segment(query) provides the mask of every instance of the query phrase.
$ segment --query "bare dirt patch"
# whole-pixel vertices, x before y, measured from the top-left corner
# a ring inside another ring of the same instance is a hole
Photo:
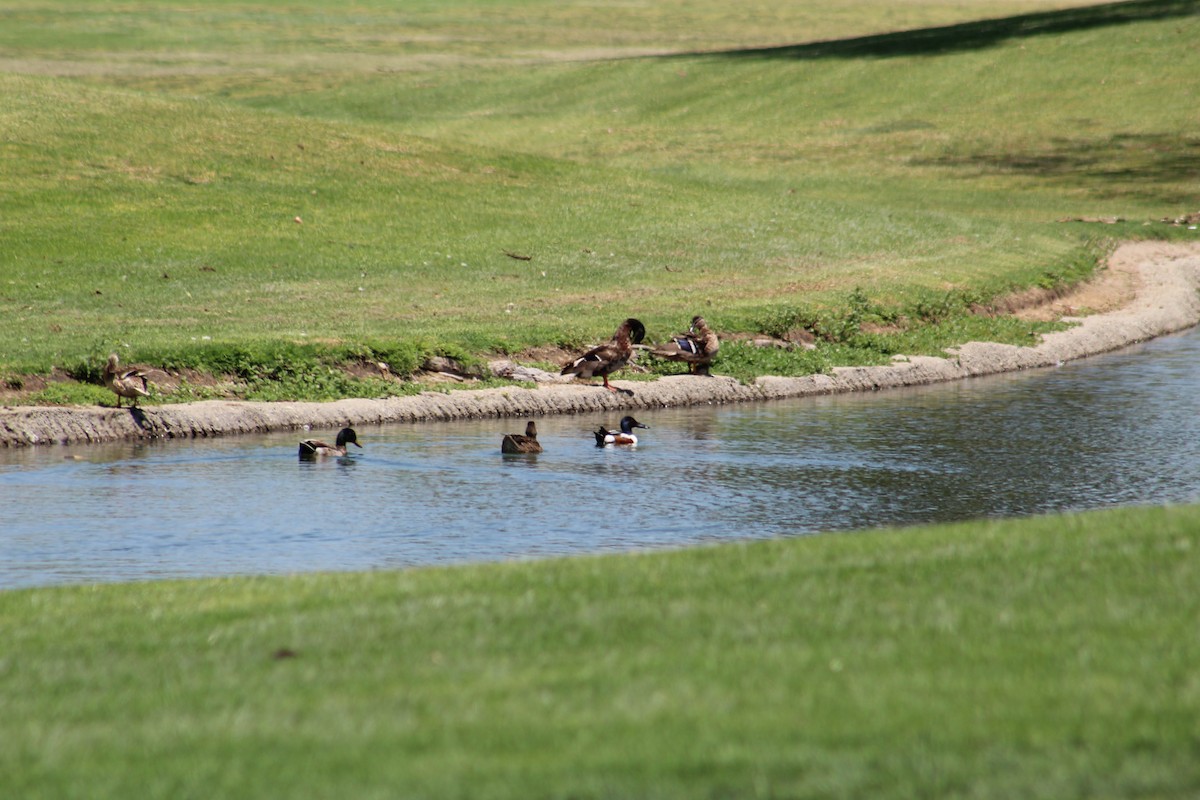
[[[541,347],[529,348],[514,355],[511,360],[521,363],[527,363],[561,365],[570,361],[579,354],[555,345],[546,345]]]
[[[1147,254],[1141,244],[1120,248],[1093,279],[1063,292],[1044,291],[1041,297],[1036,297],[1038,290],[1029,290],[1028,294],[1034,295],[1034,302],[1016,306],[1012,312],[1019,318],[1036,321],[1049,321],[1089,314],[1104,314],[1126,306],[1135,298],[1141,286],[1139,264],[1148,257],[1158,257],[1157,249]],[[1018,304],[1020,294],[1013,298]]]

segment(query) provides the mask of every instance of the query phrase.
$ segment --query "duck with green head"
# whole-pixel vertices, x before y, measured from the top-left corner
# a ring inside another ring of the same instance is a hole
[[[609,384],[608,376],[626,366],[633,355],[633,345],[641,343],[645,336],[645,327],[638,319],[628,318],[619,325],[611,341],[595,347],[564,365],[560,374],[565,375],[574,375],[580,378],[602,377],[603,386],[610,391],[632,394],[630,390],[622,390]]]
[[[334,445],[321,440],[315,439],[308,439],[300,442],[298,454],[301,459],[306,459],[333,456],[337,457],[347,455],[347,445],[352,444],[361,449],[362,445],[358,443],[356,433],[352,428],[347,427],[338,432]]]
[[[602,426],[594,433],[597,448],[613,445],[618,446],[637,446],[638,438],[633,432],[633,428],[650,429],[647,425],[641,423],[631,416],[625,416],[620,421],[619,431],[609,430]]]

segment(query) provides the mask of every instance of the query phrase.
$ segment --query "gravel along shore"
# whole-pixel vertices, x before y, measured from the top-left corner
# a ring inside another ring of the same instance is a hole
[[[211,437],[253,432],[368,426],[374,424],[587,413],[766,400],[927,384],[1002,372],[1049,366],[1118,348],[1200,324],[1200,246],[1138,241],[1118,248],[1096,279],[1069,295],[1025,313],[1069,317],[1074,307],[1098,311],[1067,330],[1046,335],[1040,345],[1029,347],[971,342],[941,357],[897,357],[890,366],[837,368],[830,374],[797,378],[763,377],[746,386],[726,377],[677,375],[646,382],[613,382],[634,394],[614,393],[576,383],[546,383],[533,388],[514,387],[426,393],[414,396],[376,400],[348,399],[328,403],[215,401],[141,408],[75,407],[0,407],[0,446],[67,444],[135,439]]]

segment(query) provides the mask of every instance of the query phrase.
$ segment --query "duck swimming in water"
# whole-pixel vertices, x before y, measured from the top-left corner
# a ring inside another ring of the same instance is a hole
[[[309,439],[300,441],[298,455],[302,459],[331,456],[345,456],[347,452],[347,444],[353,444],[361,449],[362,445],[358,443],[356,433],[352,428],[346,427],[337,434],[336,443],[331,445],[324,441],[315,439]]]
[[[645,336],[645,327],[638,319],[628,318],[618,326],[611,341],[593,348],[582,355],[563,366],[560,374],[588,378],[599,376],[603,379],[603,386],[610,391],[633,394],[628,390],[619,389],[609,384],[608,376],[627,365],[633,354],[633,345],[640,344]]]
[[[531,420],[527,424],[524,435],[518,434],[507,434],[502,438],[501,452],[507,454],[532,454],[541,453],[543,449],[537,439],[537,430],[535,422]]]
[[[148,388],[147,375],[137,369],[120,369],[119,364],[119,356],[115,353],[111,353],[102,371],[102,378],[106,386],[117,395],[117,408],[121,407],[121,398],[130,398],[134,407],[139,397],[146,397],[150,395]]]
[[[647,425],[641,423],[631,416],[624,416],[620,422],[620,429],[616,431],[609,430],[603,427],[594,432],[597,447],[602,447],[610,445],[627,446],[637,446],[638,438],[633,432],[633,428],[650,429]]]
[[[688,331],[677,335],[667,342],[650,350],[653,355],[669,360],[688,363],[690,374],[709,375],[709,367],[720,346],[718,337],[708,326],[703,317],[696,315],[691,321],[691,325]]]

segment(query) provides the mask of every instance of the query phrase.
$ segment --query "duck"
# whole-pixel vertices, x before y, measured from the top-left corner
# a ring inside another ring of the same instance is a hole
[[[689,374],[710,375],[709,367],[720,346],[719,340],[715,332],[710,329],[702,316],[697,315],[692,318],[689,330],[673,337],[667,342],[651,349],[652,355],[669,360],[685,362],[689,365]]]
[[[507,454],[534,454],[543,452],[543,448],[537,439],[537,428],[535,422],[531,420],[527,423],[524,435],[518,434],[507,434],[503,437],[501,445],[501,452]]]
[[[351,427],[345,427],[337,434],[336,443],[332,445],[322,440],[312,439],[303,440],[299,444],[298,454],[301,459],[330,456],[347,456],[347,445],[352,444],[361,449],[362,445],[358,443],[356,433]]]
[[[123,369],[119,367],[119,354],[113,353],[108,356],[107,362],[102,370],[102,378],[104,383],[117,397],[117,408],[121,407],[123,398],[131,398],[131,406],[136,406],[139,397],[149,397],[147,374],[137,369]]]
[[[618,326],[611,341],[593,348],[563,366],[560,375],[574,375],[581,378],[590,378],[598,376],[603,379],[603,387],[610,391],[632,393],[610,385],[608,376],[627,365],[633,354],[633,345],[640,344],[645,335],[645,327],[638,319],[628,318]]]
[[[641,423],[631,416],[625,416],[620,421],[620,429],[616,431],[609,430],[602,426],[594,433],[597,448],[609,445],[620,445],[637,446],[638,438],[633,432],[633,428],[650,429],[647,425]]]

